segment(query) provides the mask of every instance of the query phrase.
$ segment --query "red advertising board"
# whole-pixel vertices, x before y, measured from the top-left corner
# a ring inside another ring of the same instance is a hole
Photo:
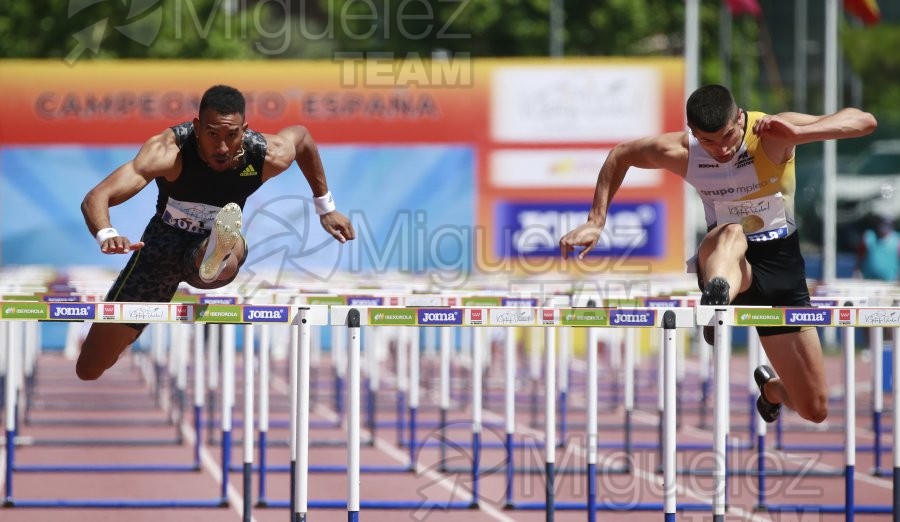
[[[212,84],[225,83],[241,89],[248,98],[247,119],[253,129],[271,133],[290,125],[305,125],[319,144],[357,144],[382,145],[456,144],[473,147],[476,159],[473,249],[475,266],[484,269],[500,267],[511,275],[527,273],[535,263],[543,270],[592,271],[611,256],[639,263],[637,269],[655,272],[681,272],[683,265],[683,185],[668,173],[652,170],[630,172],[615,201],[624,205],[611,209],[610,231],[636,229],[640,238],[613,236],[614,250],[581,264],[559,264],[556,243],[561,235],[582,221],[591,200],[599,166],[615,144],[644,135],[683,129],[683,66],[679,59],[469,60],[431,61],[408,57],[397,62],[283,61],[107,61],[81,62],[70,68],[60,61],[0,61],[1,110],[0,146],[59,145],[136,145],[169,126],[195,118],[201,93]]]

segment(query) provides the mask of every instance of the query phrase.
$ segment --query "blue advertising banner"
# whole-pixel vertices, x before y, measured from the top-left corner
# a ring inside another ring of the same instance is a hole
[[[474,223],[475,162],[473,149],[467,145],[365,146],[320,146],[328,182],[339,210],[350,218],[357,232],[357,240],[342,246],[322,229],[312,204],[310,188],[296,166],[271,180],[250,197],[244,209],[244,231],[250,250],[244,269],[248,274],[282,267],[325,280],[338,271],[368,272],[389,271],[416,273],[450,266],[463,272],[472,266],[471,242],[458,240],[468,237]],[[134,158],[138,146],[79,147],[75,146],[0,147],[0,265],[36,264],[50,266],[94,265],[118,269],[126,265],[127,255],[102,255],[87,229],[79,206],[85,194],[118,166]],[[157,187],[149,185],[132,199],[109,210],[114,228],[136,242],[155,211]]]
[[[494,245],[498,256],[559,256],[559,237],[586,221],[589,209],[588,205],[559,202],[543,203],[539,202],[499,202],[496,207],[496,220],[497,226]],[[640,201],[634,202],[611,203],[604,232],[599,243],[588,255],[593,256],[618,256],[660,258],[666,256],[664,235],[666,216],[666,207],[663,201]]]

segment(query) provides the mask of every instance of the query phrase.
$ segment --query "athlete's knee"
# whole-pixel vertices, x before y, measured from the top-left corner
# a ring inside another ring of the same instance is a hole
[[[826,394],[822,393],[813,393],[808,396],[794,401],[797,412],[805,419],[815,423],[822,423],[827,419],[828,413],[828,402]]]
[[[733,252],[734,254],[743,256],[747,248],[746,239],[743,233],[741,226],[737,224],[727,224],[718,228],[709,234],[701,244],[700,253],[702,259],[711,255],[715,252],[721,253],[726,252]]]
[[[84,381],[91,381],[99,379],[106,370],[106,365],[98,364],[97,361],[90,361],[85,358],[80,357],[76,363],[75,371],[78,378]]]
[[[95,324],[91,328],[81,347],[80,353],[75,366],[76,375],[82,380],[96,380],[109,368],[115,364],[121,354],[129,345],[135,341],[140,332],[135,330],[129,326],[106,324]]]
[[[732,223],[724,226],[719,232],[720,242],[730,246],[742,246],[746,249],[746,238],[741,225]]]

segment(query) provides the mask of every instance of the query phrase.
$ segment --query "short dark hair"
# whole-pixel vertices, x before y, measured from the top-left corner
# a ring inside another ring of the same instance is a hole
[[[201,99],[199,109],[200,114],[208,108],[220,114],[236,114],[245,115],[245,99],[242,93],[238,90],[232,87],[224,85],[215,85],[206,90]]]
[[[730,91],[725,86],[710,84],[699,88],[692,93],[686,102],[686,111],[687,123],[689,127],[705,132],[715,132],[723,128],[735,115],[736,104]]]

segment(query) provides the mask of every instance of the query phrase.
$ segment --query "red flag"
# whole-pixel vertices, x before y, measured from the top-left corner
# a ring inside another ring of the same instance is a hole
[[[872,25],[880,22],[881,16],[879,8],[876,0],[845,0],[844,5],[846,10],[861,20],[866,25]]]
[[[750,14],[751,16],[758,17],[762,15],[762,10],[757,0],[725,0],[726,3],[733,16],[737,16],[743,14]]]

